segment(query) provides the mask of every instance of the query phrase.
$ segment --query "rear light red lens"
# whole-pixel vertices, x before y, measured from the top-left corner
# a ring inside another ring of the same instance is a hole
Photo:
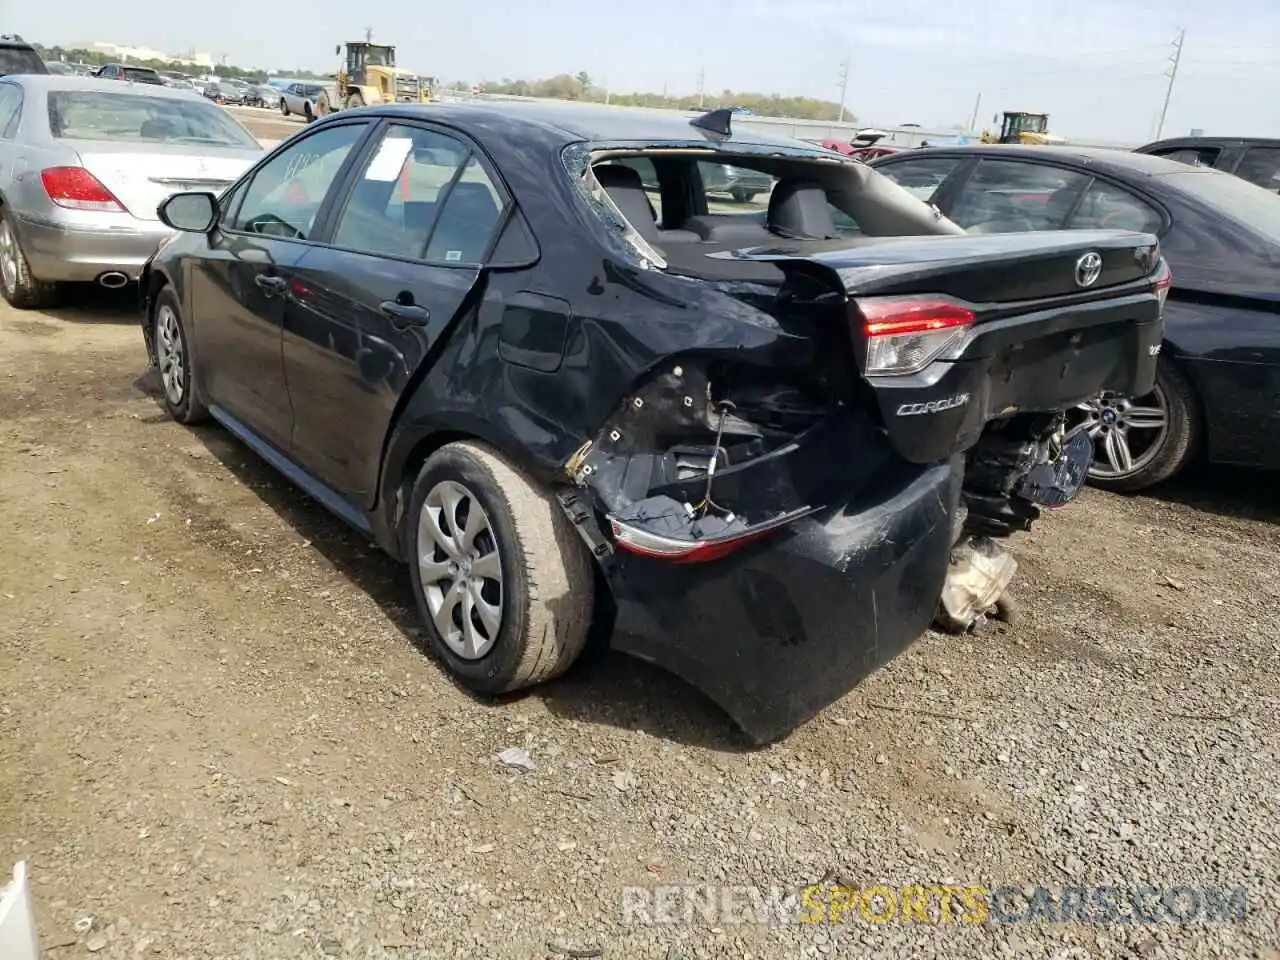
[[[713,540],[683,540],[658,536],[610,517],[611,529],[616,543],[619,548],[640,556],[682,564],[707,562],[724,557],[780,528],[781,524],[754,528],[735,536]]]
[[[964,337],[966,331],[975,322],[975,311],[962,303],[943,297],[882,297],[860,299],[856,304],[863,320],[863,333],[866,339],[866,362],[864,372],[868,375],[907,375],[918,372]]]
[[[63,208],[106,212],[125,212],[125,208],[111,192],[91,173],[82,167],[53,167],[44,169],[41,173],[41,181],[51,200]]]

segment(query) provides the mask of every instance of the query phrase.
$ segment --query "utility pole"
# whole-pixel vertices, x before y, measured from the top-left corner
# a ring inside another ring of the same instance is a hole
[[[366,27],[365,29],[366,43],[372,43],[372,27]]]
[[[700,68],[698,78],[698,101],[699,109],[703,109],[704,105],[705,70],[705,68]]]
[[[1177,40],[1173,44],[1174,50],[1170,60],[1171,66],[1165,75],[1169,80],[1156,134],[1157,141],[1161,138],[1179,65],[1185,37],[1185,29],[1180,29]]]
[[[969,122],[967,132],[971,133],[976,132],[976,122],[980,107],[982,97],[982,93],[978,92],[972,114]]]
[[[837,123],[843,123],[846,107],[847,90],[851,60],[847,58],[841,63],[840,74],[840,107],[838,119]]]

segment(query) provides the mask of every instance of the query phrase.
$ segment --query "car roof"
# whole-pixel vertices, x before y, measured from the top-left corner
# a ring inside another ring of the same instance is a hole
[[[766,134],[745,127],[724,140],[689,124],[698,115],[696,111],[683,115],[653,109],[559,102],[527,101],[437,103],[379,108],[382,112],[428,120],[438,119],[463,125],[500,122],[520,124],[557,134],[565,141],[648,141],[657,143],[698,141],[704,138],[728,151],[735,145],[762,147],[775,146],[789,151],[802,150],[813,153],[832,154],[817,145],[793,138]]]
[[[1123,174],[1145,176],[1158,176],[1171,173],[1181,173],[1198,169],[1170,159],[1116,149],[1092,147],[983,144],[958,146],[937,146],[893,154],[894,159],[918,156],[925,157],[939,155],[989,156],[996,155],[1008,158],[1034,160],[1038,159],[1090,166],[1096,169]]]
[[[1237,145],[1280,147],[1280,138],[1217,136],[1187,136],[1161,139],[1144,145],[1138,149],[1144,151],[1156,149],[1185,147],[1192,148],[1203,146],[1214,147]]]
[[[33,91],[81,91],[168,98],[190,102],[193,94],[174,88],[152,84],[136,84],[129,82],[109,82],[96,78],[71,75],[45,74],[21,74],[4,77],[7,82],[16,82],[25,89]]]

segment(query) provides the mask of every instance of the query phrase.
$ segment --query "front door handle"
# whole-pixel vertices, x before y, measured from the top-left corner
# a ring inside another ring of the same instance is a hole
[[[287,284],[286,280],[282,277],[271,275],[259,274],[254,277],[255,284],[262,290],[267,297],[284,292]]]
[[[393,324],[397,326],[422,325],[430,320],[430,312],[427,308],[412,304],[404,304],[394,300],[390,300],[379,303],[379,309],[382,314],[392,320]]]

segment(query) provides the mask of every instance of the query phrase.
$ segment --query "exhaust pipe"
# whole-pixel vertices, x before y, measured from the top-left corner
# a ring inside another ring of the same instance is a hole
[[[106,289],[119,289],[125,286],[129,283],[129,278],[123,273],[116,271],[109,271],[101,275],[98,279],[99,284]]]

